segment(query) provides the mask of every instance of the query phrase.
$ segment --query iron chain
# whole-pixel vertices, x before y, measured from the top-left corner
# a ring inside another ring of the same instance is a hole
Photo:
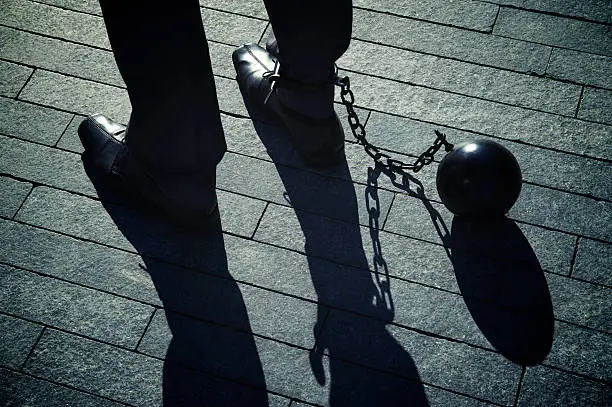
[[[434,130],[437,137],[433,144],[412,163],[404,163],[403,161],[393,158],[378,147],[370,143],[366,137],[366,130],[359,120],[358,116],[354,109],[355,99],[354,95],[350,87],[350,81],[348,76],[341,78],[337,77],[335,84],[341,88],[340,95],[342,103],[345,107],[348,115],[348,121],[353,134],[359,144],[363,146],[366,152],[377,164],[382,166],[393,172],[400,172],[403,170],[418,172],[425,166],[433,162],[435,155],[443,146],[447,152],[452,150],[454,146],[446,140],[446,135],[438,130]]]

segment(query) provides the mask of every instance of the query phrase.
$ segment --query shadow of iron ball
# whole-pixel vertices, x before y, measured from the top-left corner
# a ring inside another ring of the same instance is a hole
[[[536,256],[527,240],[514,222],[503,216],[498,217],[473,219],[457,216],[453,220],[451,234],[452,260],[458,284],[470,313],[484,335],[497,350],[510,360],[523,365],[534,365],[543,361],[550,351],[553,342],[554,320],[551,298],[543,271]]]

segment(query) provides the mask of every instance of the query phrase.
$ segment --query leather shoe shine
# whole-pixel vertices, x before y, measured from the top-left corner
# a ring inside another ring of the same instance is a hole
[[[258,105],[263,105],[276,114],[287,128],[291,143],[308,166],[316,168],[324,168],[339,164],[344,160],[344,132],[333,107],[334,82],[314,85],[302,83],[292,78],[283,77],[279,72],[280,62],[258,44],[248,44],[240,47],[234,51],[232,56],[238,82],[247,100]],[[312,111],[322,105],[324,114],[313,115]]]
[[[209,229],[219,224],[219,212],[213,185],[210,192],[211,200],[203,207],[195,209],[191,206],[176,200],[162,187],[130,153],[125,143],[127,128],[100,114],[94,114],[83,120],[78,129],[79,137],[84,148],[83,161],[101,174],[108,177],[117,182],[124,191],[133,195],[143,203],[149,205],[186,229]]]

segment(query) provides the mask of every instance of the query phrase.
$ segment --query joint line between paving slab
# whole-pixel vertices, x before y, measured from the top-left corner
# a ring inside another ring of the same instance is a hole
[[[46,326],[41,324],[38,321],[37,325],[42,325],[42,328],[30,350],[26,358],[22,364],[19,369],[19,372],[23,372],[27,363],[30,359],[32,355],[34,352],[34,350],[37,346],[46,330]],[[2,314],[6,315],[10,314],[5,314],[3,311]],[[27,321],[30,322],[35,322],[33,321]],[[11,315],[13,318],[14,316]]]
[[[589,381],[610,386],[612,386],[612,381],[598,378],[566,369],[561,367],[549,364],[545,361],[538,366],[544,366],[548,368],[568,374],[574,376],[576,376]]]
[[[11,220],[15,220],[16,217],[30,196],[31,196],[32,192],[36,186],[37,185],[32,185],[29,190],[25,197],[23,199],[18,208],[15,212],[12,217],[10,217]]]
[[[487,33],[490,34],[492,34],[499,17],[501,10],[501,5],[493,3],[488,3],[491,4],[495,4],[497,7],[497,9],[495,17],[490,29]]]
[[[138,349],[146,334],[153,320],[159,309],[161,309],[160,307],[156,306],[155,306],[145,327],[144,326],[143,332],[133,349],[134,351],[138,351]]]
[[[92,396],[98,398],[122,405],[130,407],[134,407],[134,405],[130,404],[107,397],[102,395],[96,394],[84,389],[78,388],[74,386],[67,384],[55,381],[45,377],[37,376],[29,372],[25,371],[21,371],[5,366],[0,366],[0,369],[5,369],[14,373],[30,377],[39,380],[61,387],[75,391]]]
[[[265,201],[265,205],[263,210],[252,233],[249,240],[254,240],[254,238],[256,234],[261,223],[270,203],[269,201]]]
[[[20,31],[48,38],[62,41],[83,46],[85,46],[96,49],[104,51],[113,51],[109,48],[106,48],[90,44],[68,39],[63,37],[56,36],[22,28],[4,24],[0,22],[0,27],[10,28],[11,29]]]
[[[526,366],[523,365],[522,368],[521,374],[519,379],[515,398],[513,405],[514,407],[518,406],[519,398],[520,398],[520,394],[524,380],[526,372]]]
[[[557,12],[544,10],[533,9],[525,7],[522,7],[510,4],[504,4],[499,7],[518,10],[530,12],[536,14],[542,14],[557,17],[565,18],[607,26],[612,26],[612,23],[605,22],[598,20],[590,19],[586,17],[572,15],[568,15]],[[500,4],[491,1],[485,0],[480,0],[486,3],[498,5]]]
[[[356,9],[372,13],[384,15],[398,18],[403,19],[426,23],[434,25],[448,27],[465,31],[473,32],[481,34],[489,34],[489,30],[480,30],[463,26],[454,25],[452,24],[439,21],[429,20],[413,16],[404,15],[389,11],[368,8],[360,6],[353,6],[353,9]]]
[[[74,151],[66,150],[58,146],[62,138],[66,133],[66,132],[75,119],[81,116],[75,114],[68,122],[58,139],[54,144],[52,147],[55,148],[65,151],[69,151],[74,153]]]
[[[426,85],[400,79],[382,76],[377,74],[364,72],[340,67],[341,71],[353,73],[386,81],[390,81],[396,83],[413,87],[437,91],[454,95],[469,99],[473,99],[490,103],[519,108],[531,111],[543,113],[554,116],[561,117],[572,118],[581,121],[587,121],[582,119],[578,118],[573,115],[566,115],[558,113],[512,103],[497,100],[489,99],[478,96],[470,95],[451,90],[438,88]],[[356,98],[356,103],[358,103],[359,96],[357,93]],[[553,78],[544,80],[555,81],[557,80]]]
[[[100,14],[93,13],[74,8],[71,8],[56,4],[51,4],[35,0],[26,0],[33,3],[34,3],[51,8],[61,9],[62,10],[76,13],[101,18],[102,15]]]
[[[578,115],[580,110],[584,95],[585,88],[584,84],[581,88],[580,94],[578,100],[578,101],[574,114],[574,118],[578,119]]]
[[[572,256],[570,263],[570,267],[568,276],[573,278],[573,273],[579,249],[580,248],[581,238],[580,236],[577,236],[573,251]]]
[[[35,67],[31,67],[34,69],[32,71],[25,82],[16,95],[11,99],[18,100],[19,100],[19,97],[23,91],[30,81],[35,72],[39,69]]]

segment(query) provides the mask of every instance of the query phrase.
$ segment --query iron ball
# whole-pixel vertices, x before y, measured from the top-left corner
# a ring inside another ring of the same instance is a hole
[[[444,205],[455,215],[476,217],[501,216],[506,214],[517,200],[521,191],[522,181],[521,171],[516,159],[509,150],[497,143],[489,140],[479,140],[457,144],[442,160],[437,171],[436,183],[438,193]]]

